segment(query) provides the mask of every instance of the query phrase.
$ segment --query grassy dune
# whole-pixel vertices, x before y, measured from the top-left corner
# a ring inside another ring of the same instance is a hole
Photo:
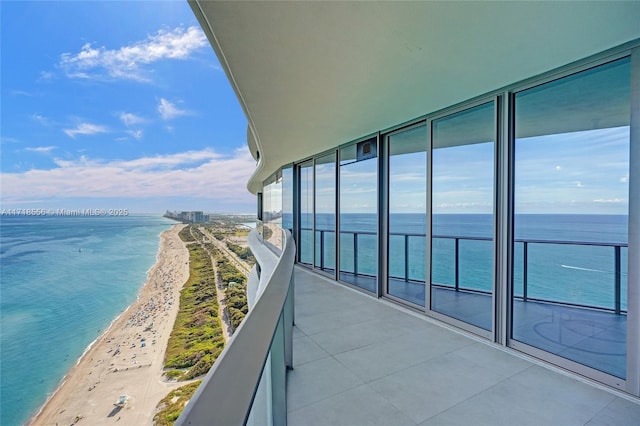
[[[168,371],[167,376],[179,380],[188,380],[205,374],[219,355],[224,347],[224,338],[218,315],[218,306],[216,294],[215,278],[209,254],[200,244],[192,244],[188,246],[190,254],[190,275],[188,280],[185,284],[180,297],[180,309],[170,336],[165,359],[165,368],[180,370]]]

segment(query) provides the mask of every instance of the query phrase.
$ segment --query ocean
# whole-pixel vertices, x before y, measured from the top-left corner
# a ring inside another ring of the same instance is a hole
[[[615,309],[615,245],[620,245],[620,308],[626,311],[627,295],[627,255],[628,217],[621,215],[521,214],[515,216],[514,229],[516,242],[514,246],[514,292],[517,297],[523,296],[524,278],[524,241],[527,241],[527,297],[581,305],[610,310]],[[432,226],[434,238],[432,256],[432,281],[440,285],[453,287],[455,282],[455,244],[458,239],[458,276],[460,288],[490,293],[493,281],[493,233],[492,216],[484,214],[435,214]],[[418,282],[425,280],[426,233],[425,214],[393,214],[390,219],[389,270],[392,277],[404,279],[407,271],[409,279]],[[357,233],[357,270],[359,274],[376,275],[377,220],[374,214],[341,214],[341,271],[354,272],[354,233]],[[332,215],[318,214],[316,220],[316,235],[324,234],[324,266],[333,269],[334,220]],[[313,260],[313,243],[311,230],[302,231],[302,242],[298,244],[304,262],[311,264]],[[320,264],[320,246],[316,240],[316,265]],[[306,223],[314,223],[309,216]],[[291,222],[285,217],[283,223]]]
[[[1,400],[0,425],[22,425],[37,411],[59,384],[70,367],[76,362],[86,349],[135,298],[146,278],[146,273],[154,265],[159,247],[159,234],[176,223],[157,215],[131,215],[116,217],[94,216],[2,216],[0,230],[0,352]]]
[[[1,227],[0,326],[1,425],[18,425],[28,420],[43,403],[84,351],[135,298],[146,277],[146,273],[155,262],[159,241],[158,235],[175,223],[157,215],[133,215],[125,217],[2,217]],[[626,216],[606,215],[517,215],[515,223],[515,240],[581,242],[597,245],[528,243],[528,297],[580,304],[611,310],[614,306],[614,246],[596,244],[621,244],[620,252],[621,310],[626,310],[628,220]],[[492,220],[490,215],[433,215],[433,234],[441,237],[434,240],[432,279],[440,285],[453,286],[455,271],[455,237],[459,238],[459,282],[461,287],[481,291],[490,291],[492,281]],[[390,274],[404,279],[406,261],[410,280],[424,281],[425,247],[425,216],[418,214],[402,214],[391,217]],[[358,273],[374,275],[376,268],[377,221],[373,214],[342,214],[341,253],[343,270],[353,270],[353,234],[358,233]],[[325,267],[336,267],[329,262],[335,237],[331,216],[319,214],[316,221],[317,235],[324,229]],[[514,289],[517,297],[523,294],[523,242],[515,242]],[[298,244],[304,261],[312,262],[311,231],[303,231],[303,241]],[[290,217],[284,216],[283,225],[290,226]],[[409,250],[405,252],[405,235],[409,235],[407,243]]]

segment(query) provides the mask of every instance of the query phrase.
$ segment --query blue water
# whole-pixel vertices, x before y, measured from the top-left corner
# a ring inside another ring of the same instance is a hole
[[[125,217],[2,217],[1,224],[0,327],[1,425],[18,425],[27,421],[38,409],[91,342],[108,327],[112,320],[134,301],[139,290],[146,279],[146,273],[155,262],[159,244],[159,234],[175,223],[158,215],[132,215]]]
[[[527,249],[527,297],[611,309],[615,309],[615,247],[598,243],[620,244],[620,290],[621,309],[626,310],[628,252],[626,247],[628,232],[628,216],[614,215],[535,215],[516,215],[514,223],[515,240],[514,251],[514,294],[519,297],[523,295],[524,243],[520,240],[537,241],[587,243],[592,244],[561,244],[529,242]],[[456,263],[455,246],[458,237],[459,287],[491,293],[493,285],[493,219],[491,215],[475,214],[441,214],[433,216],[432,231],[434,238],[432,244],[432,283],[454,287]],[[424,214],[395,214],[390,217],[389,257],[389,272],[392,277],[405,278],[405,266],[410,280],[425,282],[426,237],[426,219]],[[357,273],[362,274],[377,275],[377,216],[370,214],[342,214],[341,219],[340,245],[341,271],[354,272],[354,233],[357,233]],[[334,234],[335,218],[330,215],[319,214],[316,218],[316,265],[320,265],[320,230],[324,230],[323,265],[331,269],[335,267]],[[312,234],[309,230],[301,233],[302,240],[299,245],[303,262],[312,264],[313,245]]]

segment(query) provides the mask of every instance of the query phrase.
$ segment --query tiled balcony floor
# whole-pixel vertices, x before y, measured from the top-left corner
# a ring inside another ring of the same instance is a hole
[[[303,269],[296,267],[294,347],[294,369],[288,372],[287,385],[288,425],[391,425],[635,425],[640,424],[640,404],[538,365],[515,355],[433,323],[425,318],[347,288]]]

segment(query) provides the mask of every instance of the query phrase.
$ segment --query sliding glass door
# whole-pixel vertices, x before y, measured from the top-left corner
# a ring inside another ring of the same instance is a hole
[[[426,217],[427,183],[426,177],[427,153],[427,132],[425,123],[390,134],[387,138],[389,156],[388,163],[388,246],[387,255],[388,261],[387,294],[417,306],[425,306]]]
[[[378,153],[377,140],[375,138],[355,144],[349,145],[340,149],[339,187],[340,225],[339,236],[340,252],[340,268],[339,279],[343,281],[372,292],[377,292],[378,250]]]
[[[431,258],[431,310],[487,331],[492,331],[494,282],[494,194],[496,121],[494,102],[489,102],[433,121],[432,125]]]
[[[511,345],[552,359],[557,363],[579,371],[576,363],[620,379],[626,379],[627,339],[627,290],[629,213],[630,91],[630,60],[625,58],[520,91],[515,96],[515,142],[514,266],[511,335]]]
[[[333,151],[332,153],[316,158],[315,163],[315,257],[314,267],[325,272],[333,274],[335,271],[336,247],[336,155]]]
[[[313,243],[314,215],[314,192],[313,161],[311,160],[298,165],[299,181],[299,228],[298,255],[298,261],[303,264],[311,266],[313,263],[314,256],[313,252],[314,248]]]

